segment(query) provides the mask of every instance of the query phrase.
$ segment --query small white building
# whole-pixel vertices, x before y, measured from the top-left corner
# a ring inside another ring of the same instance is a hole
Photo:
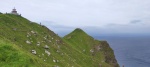
[[[13,10],[12,8],[11,14],[18,15],[19,15],[16,10],[15,7]]]

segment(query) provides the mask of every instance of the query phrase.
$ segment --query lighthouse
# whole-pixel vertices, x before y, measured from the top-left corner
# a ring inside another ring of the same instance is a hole
[[[15,7],[13,10],[12,8],[11,14],[18,15],[19,15],[16,10]]]

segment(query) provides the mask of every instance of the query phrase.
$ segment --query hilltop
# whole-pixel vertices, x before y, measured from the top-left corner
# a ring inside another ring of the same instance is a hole
[[[45,26],[32,22],[25,18],[19,15],[5,14],[0,14],[0,54],[1,52],[0,59],[0,65],[3,67],[50,67],[119,67],[115,58],[113,51],[109,46],[109,44],[105,41],[100,41],[96,40],[87,34],[82,30],[78,28],[74,30],[74,31],[62,38],[60,37],[52,31],[50,30]]]
[[[97,63],[98,64],[100,65],[98,66],[107,67],[112,67],[110,66],[118,67],[118,65],[114,55],[113,50],[112,50],[107,42],[108,41],[101,41],[97,40],[90,36],[81,29],[79,28],[76,29],[72,32],[69,34],[65,36],[64,36],[63,40],[64,39],[66,43],[67,43],[74,48],[80,52],[87,56],[90,56],[86,58],[91,59],[93,60],[88,60],[88,63],[89,61],[88,65],[89,64],[92,63],[90,67],[98,67]],[[86,62],[87,60],[86,60],[86,59],[82,61]]]

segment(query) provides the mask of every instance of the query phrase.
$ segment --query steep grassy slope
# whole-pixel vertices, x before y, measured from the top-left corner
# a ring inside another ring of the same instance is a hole
[[[39,57],[36,57],[30,53],[21,49],[17,46],[9,41],[10,40],[0,38],[0,63],[1,67],[40,67],[44,66],[44,67],[49,65],[43,62],[41,62],[43,61],[37,58]]]
[[[87,34],[82,30],[78,28],[76,29],[72,32],[64,37],[64,41],[65,41],[69,44],[71,44],[69,45],[75,48],[73,49],[75,49],[89,57],[88,59],[92,59],[93,60],[89,60],[92,64],[92,66],[97,67],[98,67],[97,63],[98,64],[100,65],[98,66],[107,67],[118,67],[117,61],[115,59],[113,51],[109,46],[109,44],[105,41],[100,41],[96,40]]]
[[[85,33],[83,34],[85,38],[83,39],[83,44],[88,43],[84,40],[85,39],[87,39],[87,41],[91,41],[90,44],[85,45],[80,45],[83,47],[79,47],[79,45],[77,44],[81,44],[80,40],[75,40],[76,42],[79,41],[78,43],[73,42],[74,41],[68,42],[68,40],[66,39],[62,40],[62,38],[61,38],[52,31],[45,27],[45,26],[34,23],[22,17],[17,15],[5,14],[0,14],[0,57],[3,59],[0,59],[2,67],[98,67],[102,65],[102,66],[107,67],[113,67],[112,62],[108,61],[107,63],[106,58],[110,58],[108,59],[112,60],[110,59],[111,54],[114,59],[112,50],[108,47],[106,46],[106,55],[109,54],[110,54],[110,56],[106,57],[103,53],[105,51],[97,53],[93,52],[92,55],[89,51],[93,45],[94,44],[98,44],[101,42],[93,40],[93,38],[89,38],[89,36]],[[83,53],[83,49],[84,47],[85,51]],[[110,52],[110,53],[107,52],[111,51]]]

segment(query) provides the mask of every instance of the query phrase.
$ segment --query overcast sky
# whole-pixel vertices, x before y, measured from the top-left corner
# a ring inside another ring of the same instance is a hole
[[[0,12],[4,12],[3,13],[7,12],[11,12],[11,11],[14,7],[17,9],[18,13],[20,13],[26,18],[32,21],[39,23],[41,22],[41,23],[49,28],[55,32],[59,34],[66,34],[76,28],[81,28],[83,29],[90,34],[96,35],[115,34],[150,34],[150,0],[1,0],[0,5]]]

